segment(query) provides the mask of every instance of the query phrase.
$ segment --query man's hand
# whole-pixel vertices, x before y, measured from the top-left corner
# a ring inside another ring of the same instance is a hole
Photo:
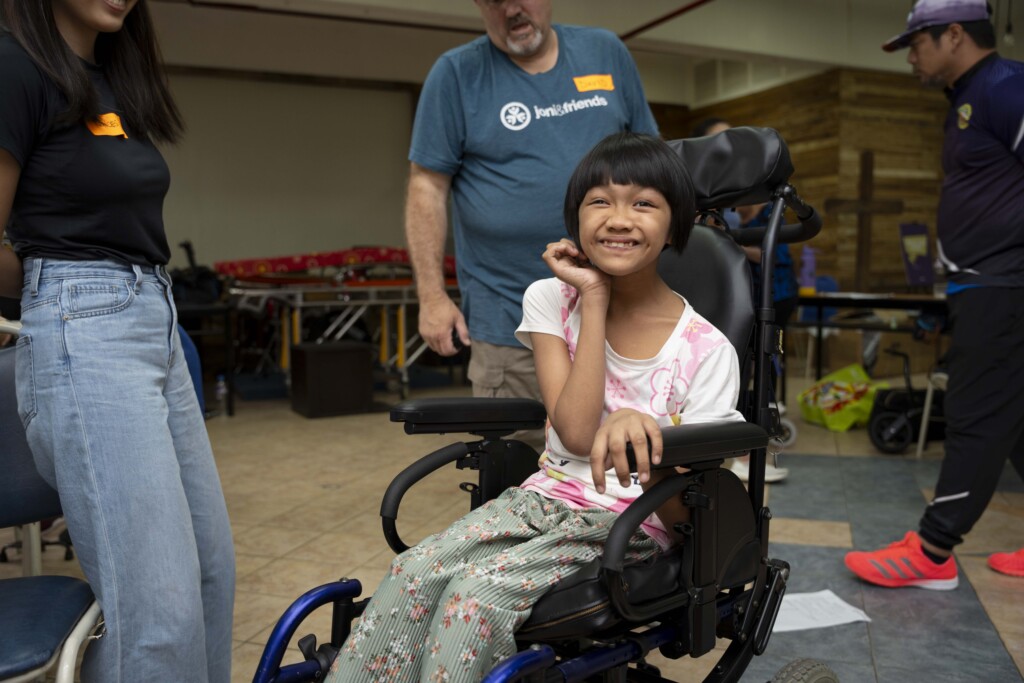
[[[471,342],[467,325],[459,308],[449,296],[446,295],[420,301],[419,308],[419,330],[421,335],[431,349],[442,356],[453,356],[459,351],[454,342],[455,336],[463,346],[470,346]]]
[[[591,468],[596,490],[602,494],[605,490],[605,472],[613,468],[621,486],[628,487],[632,482],[632,474],[626,458],[626,445],[632,444],[637,466],[638,483],[645,484],[651,479],[651,464],[660,464],[663,451],[661,428],[651,416],[631,409],[621,409],[609,415],[596,434],[590,457]]]

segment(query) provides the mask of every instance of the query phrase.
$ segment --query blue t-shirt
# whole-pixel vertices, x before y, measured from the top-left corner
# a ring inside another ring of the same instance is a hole
[[[534,76],[519,68],[485,36],[447,52],[435,63],[425,82],[417,110],[409,159],[420,166],[452,176],[453,219],[461,305],[473,338],[500,345],[520,346],[513,335],[522,318],[522,297],[529,284],[551,275],[541,258],[545,245],[566,236],[562,212],[567,182],[578,161],[603,137],[624,130],[657,135],[657,127],[647,104],[634,62],[623,44],[610,32],[600,29],[555,25],[559,54],[554,69]]]
[[[946,122],[942,161],[945,174],[939,208],[937,228],[941,256],[946,266],[953,292],[965,285],[1011,287],[1024,287],[1024,63],[1005,59],[993,53],[981,61],[959,79],[948,93],[951,106]]]

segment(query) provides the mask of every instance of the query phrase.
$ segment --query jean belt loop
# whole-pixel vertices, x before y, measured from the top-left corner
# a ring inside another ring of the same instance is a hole
[[[30,295],[34,297],[38,296],[39,290],[39,284],[41,273],[43,260],[40,258],[32,258],[31,263],[30,290]]]
[[[136,264],[132,264],[132,269],[135,275],[134,290],[135,294],[139,293],[141,284],[142,276],[142,270],[140,266]]]

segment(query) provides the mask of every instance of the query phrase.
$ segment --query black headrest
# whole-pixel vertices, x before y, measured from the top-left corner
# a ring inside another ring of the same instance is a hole
[[[688,169],[695,187],[698,210],[720,209],[762,203],[771,201],[773,192],[788,181],[794,170],[787,147],[778,132],[769,128],[735,127],[711,136],[668,141],[669,145],[681,155]]]

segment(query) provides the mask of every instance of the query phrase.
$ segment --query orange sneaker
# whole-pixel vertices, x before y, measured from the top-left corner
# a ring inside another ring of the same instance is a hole
[[[1024,577],[1024,548],[1012,553],[994,553],[988,559],[988,566],[998,572],[1012,576],[1020,577]]]
[[[845,566],[863,580],[876,585],[893,588],[906,587],[915,587],[933,590],[952,590],[958,586],[958,575],[955,559],[951,557],[938,566],[922,552],[920,539],[915,532],[909,531],[902,540],[893,543],[883,549],[871,552],[856,551],[848,553],[845,557]]]

